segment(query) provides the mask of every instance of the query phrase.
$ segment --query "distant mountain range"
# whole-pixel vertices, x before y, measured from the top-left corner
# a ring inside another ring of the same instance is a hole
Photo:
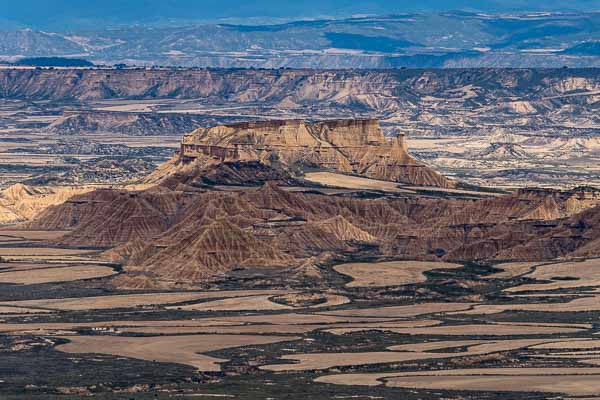
[[[307,18],[311,19],[329,17],[342,18],[359,15],[382,15],[423,12],[446,12],[456,10],[491,13],[506,12],[559,11],[600,11],[600,3],[596,0],[423,0],[417,2],[405,1],[373,0],[364,1],[348,0],[314,0],[292,1],[258,0],[251,1],[243,0],[90,0],[83,2],[76,0],[23,0],[19,1],[3,1],[0,21],[5,28],[9,22],[13,25],[43,30],[94,29],[99,26],[108,27],[140,25],[167,26],[180,26],[192,23],[234,21],[251,21],[263,23],[267,21],[288,21]]]
[[[564,66],[593,67],[600,66],[600,13],[586,12],[547,12],[511,14],[490,14],[478,12],[444,12],[440,13],[415,13],[398,15],[306,20],[274,24],[200,24],[158,27],[146,25],[88,30],[46,31],[27,29],[5,29],[0,36],[0,59],[13,61],[21,57],[46,57],[53,56],[84,57],[99,65],[120,63],[142,65],[230,67],[363,68],[437,67],[559,67]]]

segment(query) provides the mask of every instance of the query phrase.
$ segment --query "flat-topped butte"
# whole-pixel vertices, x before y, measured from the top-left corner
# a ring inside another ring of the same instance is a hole
[[[311,122],[300,120],[286,120],[247,122],[198,129],[183,137],[180,153],[180,161],[184,163],[199,160],[206,163],[238,161],[258,161],[267,165],[277,164],[284,167],[301,166],[308,166],[389,181],[418,185],[444,187],[453,187],[455,183],[439,174],[409,155],[404,135],[400,134],[392,138],[386,138],[377,120],[373,119],[346,119]]]

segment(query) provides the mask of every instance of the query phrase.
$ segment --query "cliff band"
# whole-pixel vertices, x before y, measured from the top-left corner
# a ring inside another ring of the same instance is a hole
[[[178,162],[184,164],[195,162],[206,164],[234,162],[259,162],[264,165],[279,166],[291,171],[302,167],[325,169],[347,174],[354,174],[370,178],[425,186],[454,187],[455,183],[416,160],[408,154],[404,136],[400,134],[390,140],[386,138],[377,120],[371,119],[362,120],[336,120],[313,122],[293,120],[246,122],[198,129],[183,137]]]

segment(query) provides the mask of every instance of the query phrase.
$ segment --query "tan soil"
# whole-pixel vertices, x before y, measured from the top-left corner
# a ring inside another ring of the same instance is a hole
[[[407,373],[379,373],[327,375],[315,379],[316,382],[344,385],[354,385],[375,386],[382,385],[384,381],[387,386],[396,387],[459,390],[516,391],[564,392],[577,395],[600,393],[600,369],[594,368],[489,368],[487,369],[473,369],[430,371]]]
[[[567,393],[573,395],[591,395],[600,393],[600,370],[590,371],[579,368],[535,369],[531,372],[524,368],[519,368],[518,371],[503,371],[499,368],[488,371],[478,370],[464,370],[465,377],[437,375],[434,380],[429,376],[397,377],[386,379],[386,386],[393,387],[426,388],[431,389],[492,391],[507,392],[552,392]]]
[[[153,328],[175,328],[198,327],[221,326],[236,325],[236,323],[217,321],[210,319],[202,319],[198,320],[172,320],[150,321],[128,321],[124,320],[118,321],[92,322],[69,322],[47,323],[0,323],[0,332],[10,333],[43,331],[49,333],[55,331],[74,330],[88,328],[103,328],[107,329],[112,328],[116,330],[124,330],[132,329],[136,327]]]
[[[280,325],[309,324],[317,323],[322,324],[345,323],[363,323],[385,321],[389,321],[389,318],[367,317],[336,316],[317,314],[284,313],[286,314],[258,315],[249,315],[225,317],[216,318],[216,320],[221,321],[245,323],[264,323]]]
[[[580,340],[576,341],[561,341],[544,344],[538,345],[533,348],[540,349],[566,349],[573,350],[596,349],[600,349],[600,340]]]
[[[112,275],[116,273],[112,268],[103,266],[82,265],[80,266],[74,266],[51,268],[22,271],[0,272],[0,283],[31,284],[36,284],[56,282],[65,282],[104,277]]]
[[[481,340],[459,340],[455,341],[437,341],[417,343],[406,344],[402,345],[397,345],[388,347],[389,350],[394,351],[424,352],[445,349],[451,349],[461,347],[466,347],[485,343],[489,343],[489,341]]]
[[[308,181],[318,183],[323,185],[356,190],[371,190],[392,192],[401,193],[415,193],[414,191],[401,189],[397,183],[361,177],[328,172],[314,172],[305,174],[304,179]]]
[[[395,318],[410,317],[427,314],[435,313],[448,312],[462,310],[468,310],[470,307],[475,305],[475,303],[421,303],[419,304],[415,304],[403,306],[397,306],[373,308],[356,309],[333,311],[321,313],[325,315],[361,317],[382,317]]]
[[[0,314],[19,314],[38,313],[42,313],[51,312],[47,310],[42,310],[27,308],[22,307],[0,306]]]
[[[7,302],[2,303],[2,305],[13,306],[38,307],[61,310],[83,310],[96,309],[127,308],[177,303],[205,299],[224,297],[233,297],[246,296],[254,292],[278,294],[282,291],[270,291],[225,291],[203,292],[157,293],[124,295],[113,295],[92,297],[76,298],[53,299],[31,300]]]
[[[51,240],[56,239],[61,237],[70,231],[49,231],[27,230],[3,229],[0,229],[0,236],[6,236],[25,239],[28,240]]]
[[[135,321],[78,322],[62,323],[0,323],[0,332],[8,332],[13,333],[42,331],[48,333],[59,331],[88,328],[110,328],[125,332],[140,332],[158,334],[203,333],[235,334],[244,333],[299,333],[328,328],[333,325],[312,323],[292,324],[270,323],[269,315],[255,317],[263,317],[267,321],[253,320],[245,320],[243,316],[240,321],[236,321],[235,317],[205,318],[194,320]],[[393,322],[394,326],[413,327],[430,326],[440,323],[437,321],[424,320],[420,321],[413,321]],[[356,326],[360,323],[341,323],[333,326]],[[366,323],[359,326],[378,325],[382,323]],[[248,325],[248,322],[258,322],[264,323]],[[16,310],[27,310],[22,308],[10,308]],[[295,314],[290,314],[292,319]],[[312,322],[320,322],[318,319]]]
[[[555,264],[544,265],[536,267],[534,271],[524,276],[538,280],[543,280],[554,281],[548,283],[530,284],[522,285],[506,289],[505,291],[510,292],[550,290],[583,287],[600,286],[600,259],[589,259],[589,260],[578,262],[570,262]],[[575,278],[572,280],[554,279],[557,278]]]
[[[188,327],[146,327],[124,328],[120,330],[130,332],[156,334],[208,333],[219,334],[275,334],[279,333],[292,334],[296,334],[305,333],[317,330],[325,330],[331,325],[321,324],[291,324],[287,325],[281,324],[255,324],[257,325],[229,326]],[[395,322],[393,326],[414,327],[418,327],[431,325],[435,325],[439,321],[408,321],[404,322]],[[359,325],[364,329],[369,329],[370,326],[379,328],[382,324],[371,324],[367,323]],[[346,327],[355,327],[357,324],[339,324],[339,326]]]
[[[30,256],[33,258],[41,258],[44,256],[60,256],[92,254],[96,252],[85,250],[56,248],[25,247],[0,247],[0,256],[8,256],[6,257],[15,256]]]
[[[285,355],[280,358],[293,361],[295,363],[266,365],[260,368],[271,371],[297,371],[314,370],[345,366],[354,366],[385,363],[390,363],[431,359],[452,358],[466,356],[480,355],[512,350],[548,342],[552,339],[519,339],[517,340],[506,340],[482,342],[468,347],[467,351],[446,353],[440,352],[409,351],[399,352],[390,351],[386,352],[365,352],[343,353],[320,353]],[[443,348],[449,348],[451,342],[442,343]],[[459,347],[463,346],[465,342],[461,341]]]
[[[339,265],[333,268],[338,272],[353,278],[353,281],[347,284],[348,287],[378,287],[404,285],[425,282],[427,279],[423,272],[439,269],[454,269],[463,267],[459,264],[436,262],[402,261],[392,261],[394,262],[370,263],[351,263]]]
[[[269,295],[264,296],[252,296],[231,298],[177,307],[176,309],[202,311],[226,311],[275,310],[281,310],[292,309],[293,307],[272,302]]]
[[[208,356],[196,353],[207,352],[236,347],[265,344],[296,340],[296,337],[268,336],[240,335],[187,335],[185,336],[142,337],[94,336],[64,336],[71,342],[64,345],[60,345],[55,348],[66,353],[85,354],[91,353],[106,354],[141,359],[151,361],[166,362],[190,365],[202,371],[220,371],[219,364],[228,360]]]
[[[593,296],[580,298],[564,303],[534,303],[495,305],[481,305],[475,306],[472,310],[456,312],[456,314],[470,314],[474,315],[483,314],[492,314],[501,313],[507,311],[528,311],[551,312],[575,312],[596,311],[600,311],[600,300],[599,296]]]

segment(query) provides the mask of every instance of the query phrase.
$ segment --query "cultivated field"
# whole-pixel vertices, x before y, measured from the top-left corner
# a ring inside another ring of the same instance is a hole
[[[469,356],[476,356],[515,350],[545,343],[549,339],[526,339],[524,340],[512,340],[490,341],[470,342],[460,341],[453,345],[449,342],[445,342],[435,345],[440,347],[429,348],[425,351],[409,351],[406,347],[392,347],[388,350],[395,351],[377,352],[329,353],[320,353],[287,355],[281,358],[295,362],[288,364],[277,364],[265,366],[261,369],[272,371],[287,371],[320,370],[336,367],[343,367],[385,363],[406,362],[410,361],[440,359]],[[432,353],[431,350],[449,349],[467,347],[467,351],[445,352],[437,351]]]
[[[453,269],[462,267],[462,265],[449,263],[435,262],[401,261],[394,262],[370,263],[356,263],[344,264],[336,266],[335,271],[349,276],[354,280],[346,285],[349,287],[372,287],[395,286],[424,282],[428,279],[424,273],[428,271],[442,269]]]
[[[113,268],[99,265],[75,265],[71,266],[59,267],[35,268],[28,270],[20,270],[16,271],[10,270],[6,272],[0,271],[0,283],[31,284],[35,284],[55,282],[64,282],[106,277],[116,273]]]
[[[476,303],[440,303],[433,302],[427,303],[409,305],[371,308],[346,309],[337,311],[329,311],[325,313],[326,315],[339,316],[362,317],[394,317],[399,318],[408,317],[412,317],[420,315],[432,314],[462,310],[469,310]]]
[[[0,229],[0,242],[4,242],[4,236],[9,237],[21,239],[31,241],[43,241],[56,239],[61,237],[70,231],[47,231],[25,230],[4,229]]]
[[[270,296],[254,296],[238,297],[212,301],[208,302],[178,307],[180,309],[184,310],[207,311],[247,311],[256,310],[260,311],[269,310],[284,310],[294,308],[289,306],[275,303],[270,300]]]
[[[523,275],[526,277],[535,279],[541,281],[551,281],[547,283],[532,284],[522,285],[506,289],[507,292],[536,291],[547,290],[566,289],[582,287],[591,287],[600,286],[600,259],[591,259],[579,262],[572,262],[552,264],[537,266],[533,272]]]
[[[304,179],[310,182],[318,183],[322,185],[357,190],[368,190],[385,191],[399,193],[415,193],[414,191],[403,189],[396,183],[360,177],[327,172],[314,172],[312,173],[307,173],[304,177]]]
[[[460,390],[465,390],[495,392],[560,392],[579,396],[596,394],[600,392],[600,369],[591,368],[487,368],[485,369],[466,369],[396,374],[353,374],[331,375],[318,378],[317,382],[347,385],[362,385],[375,386],[382,385],[415,389]]]
[[[47,256],[55,257],[58,256],[85,255],[90,255],[96,252],[74,249],[59,248],[43,247],[0,247],[0,256],[9,258],[13,256],[21,257],[28,256],[32,258],[43,258]]]
[[[295,340],[295,337],[268,336],[227,335],[187,335],[183,336],[172,336],[143,338],[129,337],[119,337],[65,336],[70,343],[58,346],[58,350],[69,353],[97,353],[117,355],[123,357],[129,357],[161,362],[186,364],[192,366],[201,371],[220,371],[219,363],[227,361],[223,359],[203,355],[199,353],[237,347],[249,346]]]
[[[546,302],[534,303],[533,302],[520,304],[478,305],[471,310],[456,312],[462,314],[492,314],[501,313],[507,311],[523,311],[546,312],[591,312],[600,311],[600,297],[596,296],[585,297],[577,298],[573,300],[565,302],[556,302],[550,303]]]
[[[65,311],[71,311],[94,310],[120,308],[128,308],[150,306],[155,306],[223,297],[238,297],[247,295],[250,291],[226,291],[218,292],[182,292],[178,293],[174,292],[124,295],[111,295],[94,297],[52,299],[30,300],[26,301],[6,302],[1,305],[15,306],[34,307]]]
[[[373,324],[366,327],[358,327],[331,329],[328,332],[341,335],[354,332],[358,332],[368,330],[378,330],[410,335],[429,335],[433,336],[437,335],[448,336],[489,336],[532,335],[562,333],[571,333],[580,331],[581,329],[569,327],[521,325],[500,325],[496,324],[482,325],[457,325],[439,326],[423,328],[411,328],[397,327],[392,324],[384,325],[379,325]]]
[[[8,343],[4,354],[52,360],[59,370],[72,361],[83,371],[87,362],[103,365],[97,372],[106,383],[112,380],[105,371],[120,371],[135,363],[134,371],[148,370],[154,382],[163,380],[155,375],[173,368],[185,368],[172,378],[186,383],[195,369],[215,382],[225,382],[225,391],[211,391],[218,386],[203,381],[197,392],[234,396],[229,376],[253,378],[255,384],[266,389],[296,379],[311,382],[317,393],[336,393],[344,389],[349,396],[380,396],[371,392],[361,392],[362,387],[381,389],[382,397],[402,398],[412,391],[438,391],[448,398],[455,391],[497,393],[509,390],[517,381],[519,391],[560,392],[570,396],[589,396],[600,393],[596,382],[600,377],[600,334],[594,322],[600,313],[595,259],[580,262],[508,263],[492,265],[500,271],[468,264],[408,261],[372,262],[346,262],[319,270],[328,287],[302,286],[286,275],[280,283],[267,285],[258,277],[252,285],[224,283],[213,287],[174,291],[167,290],[118,292],[104,289],[115,273],[114,265],[98,262],[98,251],[44,247],[44,243],[63,233],[5,230],[0,277],[3,296],[0,300],[0,337]],[[29,246],[11,244],[11,240],[29,241]],[[427,393],[424,399],[440,399]],[[259,377],[270,380],[261,384]]]

